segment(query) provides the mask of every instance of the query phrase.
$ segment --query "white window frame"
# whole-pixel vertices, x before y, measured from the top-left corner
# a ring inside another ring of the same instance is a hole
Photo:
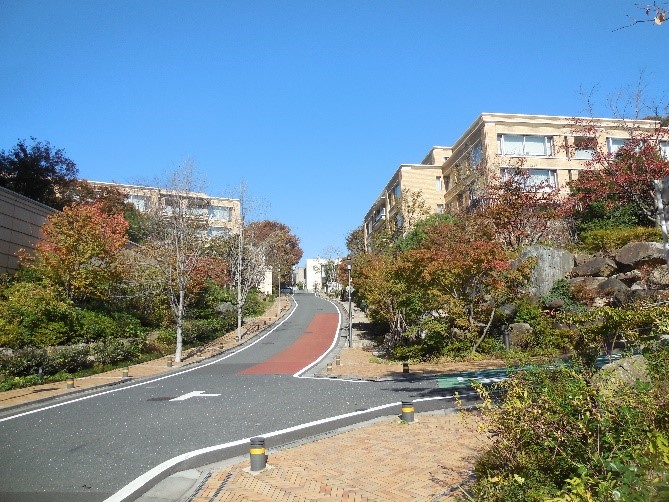
[[[443,183],[442,176],[436,176],[435,179],[435,188],[437,192],[441,192],[443,189]]]
[[[607,137],[607,148],[608,152],[615,155],[620,148],[629,140],[629,138]],[[621,144],[617,144],[621,142]]]
[[[594,156],[595,151],[594,147],[586,148],[579,148],[578,143],[582,141],[584,143],[591,142],[595,142],[597,138],[586,136],[573,136],[574,149],[574,153],[572,158],[579,160],[592,160]]]
[[[553,157],[553,136],[545,135],[534,135],[512,134],[498,134],[497,140],[498,142],[498,152],[500,155],[517,157]],[[527,146],[530,143],[526,142],[528,138],[543,138],[544,149],[542,154],[529,153]],[[518,138],[522,138],[522,152],[507,152],[507,148],[505,144],[505,137],[510,139],[511,137]]]
[[[546,180],[549,184],[543,190],[548,191],[558,189],[558,182],[557,169],[539,168],[520,168],[521,171],[528,174],[530,178],[527,181],[526,186],[538,185],[543,182],[540,180],[533,182],[532,178],[537,176],[540,173],[547,173]],[[501,167],[500,172],[502,180],[507,179],[510,172],[518,171],[518,168],[506,167]]]

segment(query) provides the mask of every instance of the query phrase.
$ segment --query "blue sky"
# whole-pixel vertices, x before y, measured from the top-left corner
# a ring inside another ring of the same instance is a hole
[[[647,22],[613,31],[645,15],[632,0],[567,0],[556,2],[481,0],[477,2],[419,0],[187,1],[153,0],[0,0],[0,149],[9,149],[19,140],[33,136],[65,150],[85,179],[134,183],[155,179],[187,159],[193,159],[211,195],[235,196],[242,180],[254,200],[266,210],[257,217],[285,222],[300,239],[306,258],[327,255],[335,249],[345,252],[345,236],[357,225],[400,163],[419,163],[433,145],[451,145],[481,112],[520,113],[575,116],[588,113],[581,90],[593,94],[596,116],[611,116],[609,97],[633,90],[642,73],[648,103],[669,103],[669,67],[666,63],[669,24],[659,27]]]

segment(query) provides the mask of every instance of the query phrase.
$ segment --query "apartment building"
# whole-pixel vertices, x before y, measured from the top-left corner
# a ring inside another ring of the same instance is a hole
[[[401,164],[390,179],[365,216],[363,226],[363,231],[366,249],[371,250],[371,237],[376,233],[385,228],[390,222],[396,229],[405,227],[402,199],[403,194],[414,193],[419,193],[428,210],[433,213],[444,211],[444,204],[445,186],[443,180],[442,166],[451,154],[451,149],[447,147],[433,147],[420,164]]]
[[[185,195],[190,210],[196,216],[206,217],[208,222],[207,235],[212,236],[223,236],[238,233],[240,225],[240,202],[236,199],[212,197],[203,193],[190,192]],[[142,213],[157,209],[169,213],[177,202],[175,191],[153,187],[103,182],[87,181],[94,187],[114,187],[127,195],[127,201],[131,203]],[[179,194],[181,200],[184,194]]]
[[[587,161],[592,159],[595,144],[613,153],[628,140],[632,129],[652,133],[658,124],[651,120],[638,120],[634,121],[603,118],[576,119],[572,117],[512,114],[483,113],[476,120],[452,146],[452,153],[442,166],[443,181],[445,186],[444,205],[446,211],[451,212],[467,209],[474,204],[482,186],[495,177],[503,177],[509,169],[522,169],[528,173],[528,182],[554,187],[563,192],[567,192],[569,181],[577,178],[580,171],[587,168]],[[664,141],[660,143],[663,150],[669,152],[668,144]],[[587,134],[577,123],[588,124]]]

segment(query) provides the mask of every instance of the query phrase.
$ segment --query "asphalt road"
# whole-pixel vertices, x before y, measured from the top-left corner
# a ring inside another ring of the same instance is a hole
[[[332,303],[309,294],[295,294],[296,308],[279,327],[244,350],[204,362],[197,366],[156,378],[132,382],[96,393],[56,402],[61,406],[51,407],[49,402],[38,408],[16,410],[15,414],[0,418],[0,501],[101,501],[110,497],[139,476],[174,457],[196,450],[269,434],[268,445],[284,443],[357,421],[368,420],[372,414],[352,415],[336,422],[318,423],[304,430],[296,426],[404,400],[446,395],[448,391],[439,388],[434,380],[408,380],[400,382],[355,382],[318,378],[297,378],[280,364],[261,366],[267,360],[302,362],[305,337],[327,337],[327,347],[341,335],[337,326],[315,322],[339,313]],[[245,444],[224,451],[232,457],[248,450]],[[393,407],[378,410],[373,414],[398,414]],[[314,327],[328,325],[329,333],[315,333]],[[200,457],[192,460],[193,466],[206,463]],[[296,428],[274,436],[270,432]],[[448,406],[450,402],[439,401],[439,407]]]

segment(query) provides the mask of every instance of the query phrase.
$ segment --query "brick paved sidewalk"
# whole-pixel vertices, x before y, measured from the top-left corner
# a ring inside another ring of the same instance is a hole
[[[464,493],[457,487],[472,476],[475,456],[487,445],[487,438],[477,432],[476,421],[469,413],[442,412],[416,415],[416,422],[407,425],[395,417],[376,420],[370,424],[292,448],[274,452],[269,448],[268,468],[258,473],[249,472],[249,461],[205,473],[202,484],[187,500],[194,502],[251,501],[271,501],[300,502],[325,500],[334,501],[373,501],[377,502],[455,500]]]

